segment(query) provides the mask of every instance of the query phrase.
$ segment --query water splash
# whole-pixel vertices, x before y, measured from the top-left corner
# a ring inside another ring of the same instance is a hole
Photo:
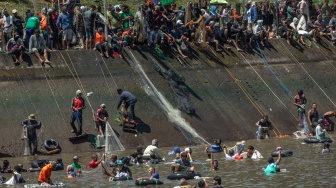
[[[156,88],[146,74],[143,69],[141,65],[136,59],[131,51],[127,51],[130,53],[132,61],[133,61],[135,70],[138,72],[141,77],[144,84],[144,89],[147,95],[151,97],[160,107],[165,113],[167,116],[170,122],[175,124],[177,126],[185,131],[193,137],[191,138],[198,140],[198,144],[204,144],[202,143],[210,144],[204,138],[197,133],[195,129],[193,129],[187,121],[182,117],[181,112],[180,110],[174,108],[171,104]],[[155,60],[151,57],[153,61]]]

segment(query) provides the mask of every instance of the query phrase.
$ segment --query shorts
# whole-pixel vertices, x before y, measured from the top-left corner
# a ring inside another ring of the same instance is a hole
[[[99,42],[98,42],[95,44],[95,48],[98,48],[98,45],[101,45],[102,48],[106,48],[107,44],[107,42],[103,42],[102,44]]]
[[[101,127],[103,132],[105,132],[106,126],[106,124],[102,122],[98,121],[95,121],[96,127],[99,131],[99,127]]]
[[[42,49],[32,48],[32,52],[36,52],[37,51],[41,54],[45,53],[43,52],[47,50]]]
[[[63,30],[62,40],[64,41],[68,40],[72,40],[72,37],[73,33],[72,29],[65,29],[67,30]]]
[[[93,28],[89,27],[90,28],[85,28],[85,31],[86,39],[93,39],[94,37],[93,32]]]

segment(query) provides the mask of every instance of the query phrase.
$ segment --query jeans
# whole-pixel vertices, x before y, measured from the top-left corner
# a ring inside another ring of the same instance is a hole
[[[126,104],[125,107],[127,112],[128,107],[130,107],[130,117],[128,117],[132,120],[135,120],[135,115],[134,111],[135,103],[131,103],[133,104]]]
[[[27,140],[27,144],[29,148],[30,155],[34,155],[37,154],[37,136],[36,135],[34,136],[29,137],[28,135],[26,142]],[[33,144],[33,149],[32,147]]]
[[[81,135],[82,133],[82,112],[81,110],[79,111],[72,112],[71,120],[70,123],[72,128],[76,134],[77,135]],[[77,119],[78,127],[79,125],[79,130],[77,133],[77,129],[74,123]]]

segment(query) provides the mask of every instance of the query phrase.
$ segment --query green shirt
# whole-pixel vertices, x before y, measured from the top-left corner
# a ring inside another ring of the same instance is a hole
[[[81,169],[81,165],[77,163],[78,164],[72,163],[71,166],[75,169],[73,170]]]
[[[107,12],[107,17],[108,21],[110,24],[112,28],[112,29],[116,29],[116,28],[120,27],[119,21],[118,18],[119,16],[116,12],[113,16],[110,12]]]
[[[39,19],[37,18],[39,17],[30,17],[27,21],[26,25],[26,29],[31,29],[35,30],[39,29],[40,23]]]
[[[128,12],[128,13],[123,12],[120,16],[121,19],[124,19],[128,16],[133,17],[132,13]],[[132,20],[124,20],[123,23],[123,28],[126,29],[130,27],[130,21]]]

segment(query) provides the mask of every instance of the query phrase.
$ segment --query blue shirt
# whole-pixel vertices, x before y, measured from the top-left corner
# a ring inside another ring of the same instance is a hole
[[[61,30],[63,30],[72,29],[71,18],[70,20],[70,15],[69,13],[63,14],[65,13],[61,13],[58,18],[57,20],[57,24],[56,22],[58,28]]]
[[[135,104],[137,101],[136,97],[134,95],[127,91],[123,91],[120,96],[120,98],[119,103],[117,107],[119,108],[122,103],[122,101],[126,101],[124,102],[128,105]]]
[[[175,163],[180,164],[180,165],[190,167],[191,165],[190,161],[188,160],[187,160],[183,163],[182,159],[178,159]]]

